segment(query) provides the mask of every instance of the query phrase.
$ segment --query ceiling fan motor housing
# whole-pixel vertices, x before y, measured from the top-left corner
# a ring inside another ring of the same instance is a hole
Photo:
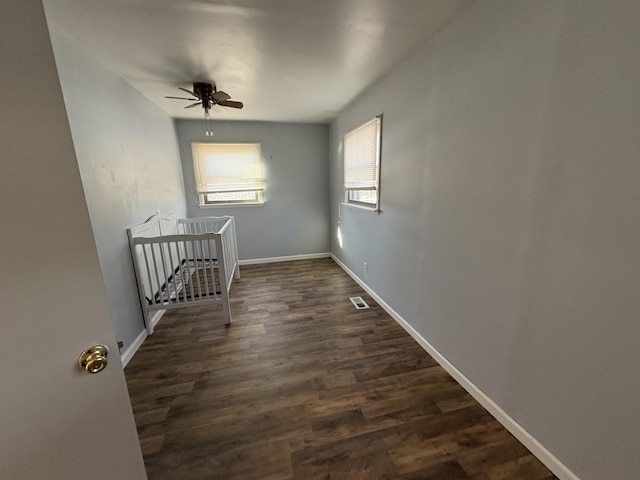
[[[193,84],[193,91],[198,97],[202,99],[207,98],[211,98],[213,91],[212,85],[209,83],[197,82]]]
[[[210,83],[198,82],[193,83],[193,91],[196,95],[202,101],[202,105],[206,112],[210,109],[214,102],[213,99],[213,88]]]

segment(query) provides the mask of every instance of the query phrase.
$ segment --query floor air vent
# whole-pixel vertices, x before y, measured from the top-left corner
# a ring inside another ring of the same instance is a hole
[[[359,297],[349,297],[350,301],[354,304],[355,308],[359,310],[361,309],[365,309],[369,308],[369,306],[362,298],[362,297],[357,296]]]

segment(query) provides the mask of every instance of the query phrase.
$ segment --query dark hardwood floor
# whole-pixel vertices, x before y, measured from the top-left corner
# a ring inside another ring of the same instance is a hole
[[[232,326],[224,328],[221,307],[197,307],[168,311],[125,370],[149,479],[193,480],[204,479],[397,479],[550,480],[556,478],[469,395],[439,365],[354,282],[330,258],[241,267],[242,278],[232,286]],[[372,308],[357,311],[347,297],[362,295]]]

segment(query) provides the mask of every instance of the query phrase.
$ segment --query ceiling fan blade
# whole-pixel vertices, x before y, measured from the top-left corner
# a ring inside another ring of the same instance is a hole
[[[165,98],[174,99],[187,100],[192,101],[196,101],[199,99],[195,98],[178,97],[172,96],[165,96]]]
[[[217,101],[223,101],[228,100],[232,97],[231,96],[225,92],[221,91],[217,91],[212,94],[212,98]]]
[[[202,104],[202,102],[198,102],[194,103],[190,105],[184,107],[185,109],[188,108],[192,108],[194,107]]]
[[[195,93],[191,91],[181,87],[177,87],[181,90],[187,93],[188,93],[194,97],[199,98],[199,96]]]
[[[243,108],[243,103],[238,101],[225,100],[223,101],[216,102],[220,105],[227,107],[236,108],[240,109]]]
[[[222,113],[226,110],[224,108],[217,103],[214,103],[211,108],[216,112],[221,113]]]

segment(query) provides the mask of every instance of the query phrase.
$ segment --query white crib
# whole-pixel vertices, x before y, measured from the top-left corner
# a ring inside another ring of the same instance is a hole
[[[145,324],[148,334],[152,334],[155,325],[165,310],[217,302],[222,302],[225,324],[231,324],[231,314],[229,300],[229,291],[234,278],[240,278],[234,217],[204,217],[189,219],[177,219],[176,214],[164,215],[157,213],[142,223],[131,227],[127,230]]]

